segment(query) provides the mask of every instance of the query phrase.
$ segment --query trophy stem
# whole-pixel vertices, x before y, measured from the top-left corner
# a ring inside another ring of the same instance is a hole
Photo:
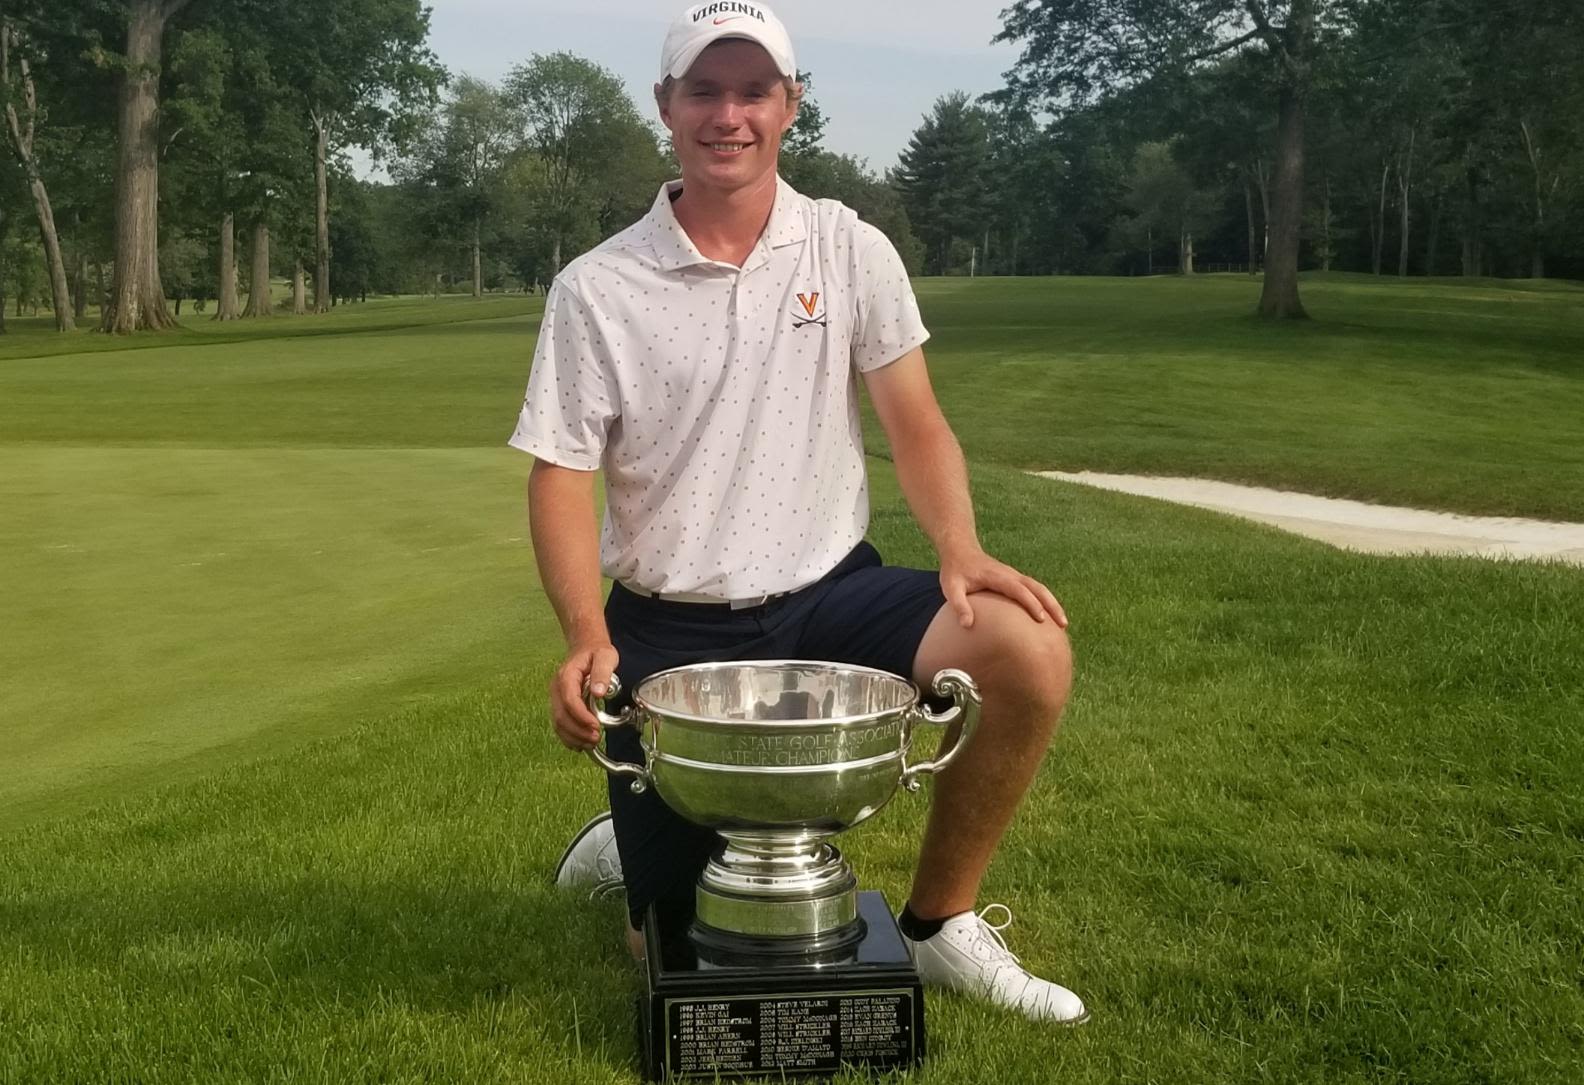
[[[697,920],[693,931],[694,941],[721,949],[753,950],[802,954],[829,951],[853,944],[862,939],[864,927],[858,915],[856,878],[836,847],[801,832],[795,837],[727,831],[724,849],[707,866],[697,887]]]

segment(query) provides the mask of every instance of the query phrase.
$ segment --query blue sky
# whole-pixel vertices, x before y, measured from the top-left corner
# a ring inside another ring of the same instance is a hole
[[[877,173],[894,164],[910,135],[938,97],[955,89],[977,94],[996,89],[1018,54],[1013,46],[988,44],[1001,25],[998,14],[1010,0],[784,0],[771,4],[792,35],[799,67],[812,73],[814,97],[827,116],[826,147],[864,158]],[[620,75],[641,111],[652,115],[649,91],[657,76],[660,47],[668,24],[687,4],[657,0],[588,0],[581,4],[543,0],[432,0],[431,47],[449,70],[495,81],[532,55],[568,49]]]

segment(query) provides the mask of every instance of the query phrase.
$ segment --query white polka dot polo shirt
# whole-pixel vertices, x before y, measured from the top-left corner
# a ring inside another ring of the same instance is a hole
[[[581,470],[604,469],[607,504],[600,538],[603,573],[642,590],[737,599],[794,590],[821,578],[863,537],[870,517],[856,387],[857,375],[897,360],[928,339],[905,269],[890,240],[838,201],[806,199],[781,180],[766,230],[741,268],[702,256],[675,218],[671,201],[681,182],[664,185],[646,218],[567,265],[550,289],[525,400],[510,444],[550,463]]]

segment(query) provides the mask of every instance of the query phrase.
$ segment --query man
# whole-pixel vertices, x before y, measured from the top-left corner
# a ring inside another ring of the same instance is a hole
[[[656,100],[674,145],[683,180],[665,185],[646,218],[571,263],[552,284],[528,389],[512,445],[537,457],[528,486],[533,539],[543,584],[566,634],[569,652],[549,688],[555,732],[570,749],[587,749],[601,738],[583,692],[603,696],[614,672],[625,696],[646,676],[671,666],[727,659],[812,658],[872,666],[909,676],[922,685],[947,665],[970,672],[984,696],[980,728],[950,770],[939,777],[910,897],[899,919],[925,982],[977,993],[1035,1018],[1076,1024],[1087,1016],[1078,996],[1023,969],[975,903],[982,876],[1052,736],[1072,680],[1064,612],[1047,587],[986,555],[977,538],[963,455],[934,398],[920,345],[927,339],[905,271],[890,241],[838,202],[805,200],[777,178],[777,154],[801,96],[790,40],[777,17],[757,1],[696,4],[675,21],[665,41]],[[692,913],[694,884],[718,839],[670,811],[651,791],[637,797],[613,780],[610,818],[598,817],[577,836],[557,872],[561,884],[620,879],[628,895],[631,945],[650,905],[678,921]],[[939,573],[884,566],[864,537],[869,516],[855,381],[861,375],[890,443],[903,495],[939,555]],[[613,758],[641,761],[636,735],[626,728],[607,737]],[[604,470],[607,512],[596,536],[595,473]],[[616,581],[602,609],[600,572]]]

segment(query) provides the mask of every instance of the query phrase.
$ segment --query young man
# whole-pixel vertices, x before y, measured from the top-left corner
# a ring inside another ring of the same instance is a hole
[[[549,688],[558,739],[579,751],[599,741],[599,725],[582,698],[586,687],[603,696],[614,672],[626,696],[649,673],[694,662],[760,658],[811,658],[874,666],[926,683],[944,666],[968,671],[984,697],[979,731],[938,780],[910,898],[900,918],[925,982],[977,993],[1038,1019],[1074,1023],[1087,1016],[1078,996],[1025,970],[975,904],[983,873],[1051,739],[1071,683],[1063,609],[1045,586],[985,554],[977,539],[964,459],[934,397],[920,346],[927,338],[905,270],[889,240],[836,201],[804,199],[777,178],[777,153],[801,95],[790,40],[778,19],[757,1],[694,5],[670,27],[655,95],[683,175],[663,188],[646,218],[574,261],[554,280],[513,445],[536,456],[529,487],[532,533],[543,584],[567,636],[568,654]],[[674,814],[651,791],[639,796],[612,780],[611,814],[586,825],[559,867],[558,882],[624,882],[634,934],[650,904],[679,919],[692,913],[694,884],[718,839]],[[939,555],[939,573],[884,566],[864,537],[869,513],[855,383],[861,375],[888,439],[905,499]],[[611,757],[640,762],[637,736],[627,728],[608,736]],[[603,469],[607,500],[602,532],[596,535],[594,476]],[[616,581],[602,608],[600,572]]]

